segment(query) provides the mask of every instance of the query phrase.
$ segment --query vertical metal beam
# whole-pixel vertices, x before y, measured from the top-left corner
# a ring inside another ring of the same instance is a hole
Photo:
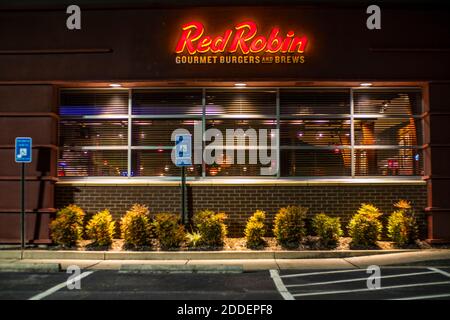
[[[351,175],[354,179],[356,170],[355,165],[355,147],[354,149],[355,143],[355,139],[354,118],[354,102],[353,93],[354,93],[352,88],[350,88],[350,108],[351,118],[350,116],[351,132],[350,134],[351,138]]]
[[[127,177],[130,178],[131,176],[131,160],[132,152],[131,148],[132,142],[132,95],[132,88],[128,89],[128,123],[127,144]]]
[[[277,178],[280,178],[281,172],[280,174],[281,169],[281,165],[280,160],[281,157],[280,152],[281,152],[280,147],[280,90],[281,89],[277,88],[276,93],[276,119],[277,139],[277,160],[276,158],[278,170],[277,171]]]
[[[205,148],[204,140],[203,137],[206,130],[206,89],[204,88],[202,88],[202,178],[205,178],[206,176],[206,164],[204,161],[203,153]]]

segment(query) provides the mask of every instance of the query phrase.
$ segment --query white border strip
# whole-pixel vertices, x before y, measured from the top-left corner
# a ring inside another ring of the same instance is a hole
[[[403,285],[392,286],[382,287],[378,289],[372,289],[366,288],[362,289],[344,290],[331,291],[319,292],[309,293],[293,294],[292,296],[296,297],[305,296],[327,295],[334,294],[341,294],[357,292],[375,291],[393,289],[402,288],[415,287],[424,286],[439,285],[450,284],[450,281],[439,281],[441,282],[419,283],[418,283]]]
[[[67,286],[67,281],[65,281],[49,289],[30,298],[27,300],[40,300],[58,291]],[[95,271],[86,271],[71,280],[74,282],[78,281],[88,276],[94,272]]]
[[[331,284],[344,283],[362,281],[367,281],[368,277],[366,277],[362,278],[348,279],[341,280],[322,282],[311,283],[299,284],[286,285],[286,287],[292,288],[297,287],[313,286],[318,285],[326,285]],[[439,273],[436,271],[427,271],[425,272],[410,273],[402,274],[397,274],[393,275],[383,276],[379,279],[393,278],[402,277],[414,276],[421,275]]]
[[[426,299],[441,298],[450,297],[450,293],[448,294],[439,294],[435,295],[421,296],[410,297],[402,298],[390,299],[393,300],[419,300]]]
[[[295,300],[291,293],[288,291],[283,283],[282,279],[280,277],[278,270],[270,270],[270,274],[278,291],[285,301],[286,300]]]
[[[343,273],[352,272],[366,272],[366,269],[348,269],[344,270],[327,271],[319,272],[306,273],[294,274],[290,274],[281,276],[281,278],[289,278],[296,277],[309,276],[327,274]]]

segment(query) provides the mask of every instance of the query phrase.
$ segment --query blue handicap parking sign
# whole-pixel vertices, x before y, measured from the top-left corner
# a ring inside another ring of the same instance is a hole
[[[17,137],[15,140],[15,162],[20,163],[31,163],[32,161],[32,138],[28,137]]]
[[[192,151],[191,153],[192,146],[192,142],[191,135],[189,134],[179,134],[181,135],[176,135],[175,140],[176,144],[175,145],[175,154],[176,166],[188,166],[192,165]]]

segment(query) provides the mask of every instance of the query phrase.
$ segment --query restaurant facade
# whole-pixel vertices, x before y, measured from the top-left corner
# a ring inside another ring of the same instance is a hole
[[[309,216],[321,212],[340,217],[345,224],[362,203],[374,203],[386,215],[393,211],[393,204],[401,198],[411,201],[420,223],[422,237],[432,242],[448,242],[450,238],[450,139],[450,11],[437,7],[430,8],[418,4],[381,6],[381,29],[367,28],[367,5],[305,4],[229,6],[156,5],[151,1],[142,1],[137,5],[81,5],[81,29],[68,30],[66,7],[60,5],[13,7],[0,7],[0,222],[0,243],[10,243],[19,241],[20,203],[20,166],[14,162],[14,138],[33,137],[33,162],[26,166],[27,239],[33,243],[51,243],[48,226],[58,208],[75,203],[91,214],[108,207],[118,220],[133,203],[147,204],[151,213],[168,212],[180,214],[180,169],[172,161],[173,131],[183,128],[193,135],[195,160],[187,169],[187,208],[190,215],[203,208],[226,212],[231,236],[241,236],[246,220],[257,209],[266,211],[270,221],[281,206],[294,205],[309,207]],[[246,141],[242,147],[226,145],[213,163],[207,163],[203,157],[215,136],[232,129],[259,133],[258,140],[270,141],[270,148]],[[263,155],[268,148],[269,162],[252,161],[249,154]],[[244,161],[234,161],[234,154],[244,150]]]

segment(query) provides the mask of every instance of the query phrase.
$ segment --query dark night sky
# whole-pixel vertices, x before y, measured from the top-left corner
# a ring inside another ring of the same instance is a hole
[[[372,4],[377,4],[381,6],[399,7],[403,6],[407,7],[416,6],[426,7],[447,6],[450,1],[438,0],[0,0],[0,9],[12,9],[31,8],[35,9],[44,8],[57,8],[73,4],[83,5],[85,7],[131,7],[135,6],[156,7],[185,7],[208,6],[223,6],[268,5],[286,6],[290,5],[347,6],[366,6]]]

